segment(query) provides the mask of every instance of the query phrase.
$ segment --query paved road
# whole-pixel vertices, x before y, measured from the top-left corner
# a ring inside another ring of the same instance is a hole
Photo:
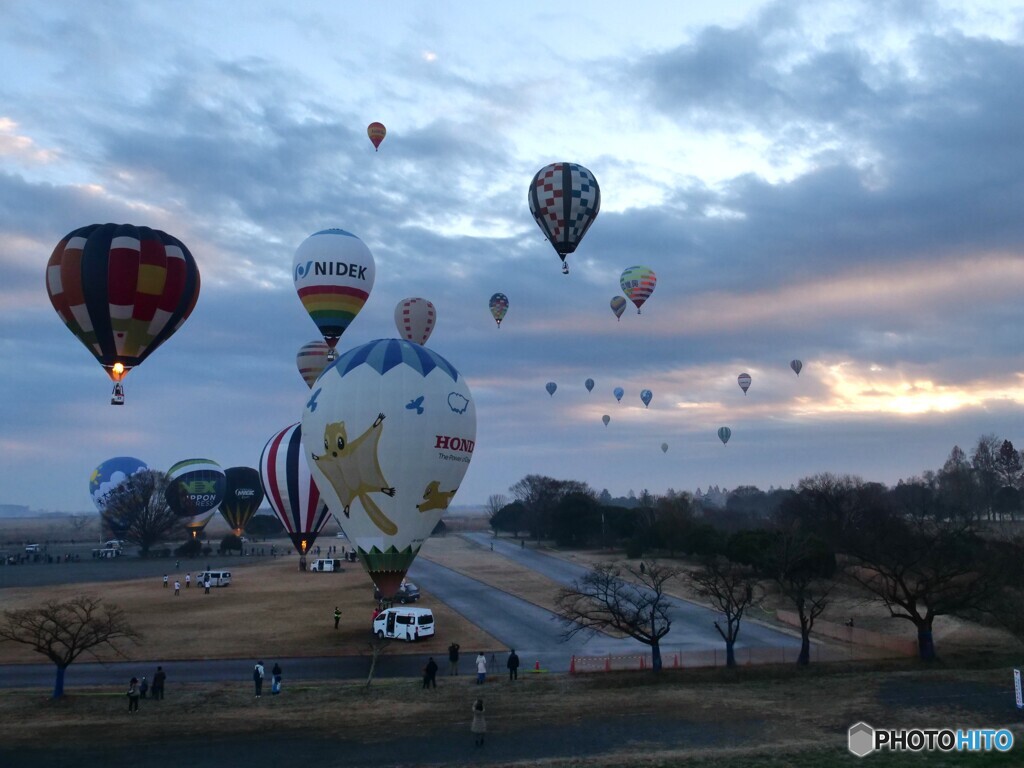
[[[714,622],[721,617],[710,609],[682,599],[668,598],[671,607],[672,631],[666,638],[666,649],[687,651],[721,649],[724,643],[714,627]],[[467,533],[462,536],[488,549],[493,542],[495,554],[509,558],[543,575],[559,584],[568,586],[575,580],[581,579],[589,571],[588,567],[528,547],[524,548],[507,540],[494,539],[487,533]],[[760,647],[779,648],[799,648],[799,639],[764,625],[744,619],[736,645],[737,649]],[[636,643],[633,647],[636,651],[646,647]],[[603,650],[594,655],[608,652]]]

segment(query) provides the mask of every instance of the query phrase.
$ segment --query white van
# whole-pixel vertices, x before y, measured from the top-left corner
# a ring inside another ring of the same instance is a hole
[[[373,621],[373,631],[378,639],[390,638],[395,639],[403,639],[410,642],[425,637],[435,635],[434,618],[431,610],[427,608],[407,607],[392,607],[381,612]]]
[[[339,559],[329,559],[317,559],[310,565],[309,570],[316,572],[340,572],[343,570],[342,565],[342,561]]]
[[[224,570],[211,570],[196,573],[196,587],[202,587],[208,575],[212,587],[217,587],[228,586],[231,582],[231,575],[230,571]]]

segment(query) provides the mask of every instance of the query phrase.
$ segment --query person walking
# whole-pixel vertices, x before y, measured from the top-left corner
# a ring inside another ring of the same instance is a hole
[[[272,671],[272,695],[279,695],[281,687],[282,671],[280,666],[276,661]]]
[[[509,681],[518,680],[518,669],[520,665],[520,660],[513,647],[512,648],[506,664],[509,674]]]
[[[336,631],[339,627],[340,619],[342,614],[339,607],[334,608],[334,627]]]
[[[180,590],[181,586],[180,581],[176,580],[175,579],[174,586],[174,595],[176,596],[180,596]]]
[[[438,666],[432,657],[429,657],[428,661],[423,670],[423,689],[426,689],[430,687],[436,688],[436,674],[438,670]]]
[[[471,725],[471,731],[474,735],[474,745],[481,748],[484,744],[484,738],[487,730],[484,705],[482,698],[478,698],[475,702],[472,708],[473,717]]]
[[[486,657],[481,650],[478,654],[475,660],[475,663],[477,671],[477,677],[476,684],[480,685],[485,683],[487,668],[487,662]]]
[[[158,666],[152,684],[152,692],[154,700],[163,700],[164,696],[164,690],[166,675],[161,666]]]
[[[460,645],[453,641],[448,648],[449,668],[449,676],[458,676],[458,666]]]
[[[265,670],[262,661],[258,661],[255,666],[253,672],[253,677],[256,699],[261,697],[263,679]]]
[[[128,703],[128,713],[138,712],[140,695],[137,678],[133,677],[130,680],[129,687],[127,691]]]

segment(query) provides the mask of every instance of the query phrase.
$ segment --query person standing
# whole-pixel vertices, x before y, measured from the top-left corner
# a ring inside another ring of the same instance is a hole
[[[454,642],[448,647],[449,669],[449,676],[458,676],[458,665],[460,644]]]
[[[484,711],[484,704],[482,698],[478,698],[472,708],[473,719],[471,725],[471,731],[474,735],[474,745],[481,748],[484,744],[484,739],[487,729]]]
[[[423,689],[426,689],[430,687],[436,688],[436,674],[438,670],[438,666],[432,657],[429,657],[428,661],[423,670]]]
[[[476,684],[480,685],[485,683],[487,668],[487,662],[486,657],[481,650],[476,657],[475,662],[477,673],[477,677]]]
[[[166,675],[161,666],[158,666],[153,681],[152,686],[153,700],[162,700],[164,697],[164,688],[166,677]]]
[[[211,581],[208,575],[204,581],[204,594],[210,594]]]
[[[180,596],[180,590],[181,586],[180,581],[176,580],[175,579],[174,586],[174,595],[176,596]]]
[[[128,713],[138,712],[139,702],[140,695],[137,678],[132,677],[130,681],[127,693],[128,701]]]
[[[518,669],[520,665],[520,660],[514,649],[510,649],[510,654],[507,661],[507,666],[509,674],[509,681],[518,680]]]
[[[144,699],[147,697],[147,693],[149,689],[149,685],[145,676],[143,676],[139,685],[139,690],[141,698]]]
[[[169,578],[167,574],[164,574],[163,579],[163,588],[167,588],[169,584]]]
[[[188,589],[190,588],[190,584],[191,580],[190,575],[188,572],[185,577],[185,588]]]
[[[264,676],[264,667],[262,661],[258,661],[255,666],[253,672],[253,678],[256,698],[261,698],[262,686]]]
[[[280,666],[276,661],[272,671],[272,695],[279,695],[281,687],[282,671]]]
[[[336,631],[339,627],[340,619],[342,614],[339,607],[334,608],[334,627]]]

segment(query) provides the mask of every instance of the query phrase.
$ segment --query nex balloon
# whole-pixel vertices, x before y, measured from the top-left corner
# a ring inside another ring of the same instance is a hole
[[[726,427],[719,428],[717,433],[719,438],[723,444],[727,444],[730,438],[732,433],[730,428]]]
[[[799,376],[803,366],[802,362],[797,359],[793,359],[790,364],[791,369]]]
[[[611,308],[617,319],[620,319],[626,307],[627,302],[622,296],[615,296],[610,301]]]
[[[621,402],[621,400],[624,395],[624,391],[622,387],[617,387],[613,389],[613,393],[617,401]]]
[[[338,340],[364,305],[373,287],[375,276],[375,262],[367,246],[355,235],[340,229],[327,229],[313,234],[300,244],[293,257],[293,279],[299,298],[333,352]]]
[[[375,147],[375,151],[379,150],[379,147],[386,135],[386,128],[381,122],[371,122],[367,128],[367,135]]]
[[[425,345],[431,334],[436,322],[436,310],[433,304],[429,300],[421,298],[407,298],[397,304],[394,315],[396,327],[400,335],[407,340],[421,345]]]
[[[89,350],[115,383],[112,404],[124,404],[122,380],[132,368],[140,364],[178,329],[194,309],[199,296],[200,279],[195,260],[182,242],[162,231],[133,225],[95,224],[74,230],[60,241],[51,254],[46,271],[46,284],[51,303],[69,329]]]
[[[267,443],[262,452],[260,462],[260,476],[267,499],[278,518],[285,528],[296,549],[303,558],[330,518],[330,514],[310,471],[303,445],[302,430],[300,424],[294,424],[275,434]]]
[[[554,382],[548,382],[545,386],[545,388],[549,394],[549,395],[553,396],[557,388],[557,384]]]
[[[752,380],[750,375],[746,373],[743,373],[738,376],[738,383],[744,394],[746,394],[751,384]]]
[[[652,391],[648,389],[645,389],[641,391],[640,397],[645,406],[648,407],[653,397]]]
[[[310,388],[328,364],[330,348],[325,341],[317,340],[306,344],[301,347],[296,356],[296,363],[299,373]]]
[[[595,385],[595,381],[591,378],[587,378],[585,381],[585,387],[588,392],[592,392],[593,389]]]
[[[376,340],[346,352],[322,375],[303,412],[302,431],[307,436],[304,450],[311,472],[329,507],[334,510],[369,575],[386,598],[393,596],[421,547],[453,499],[472,458],[476,435],[476,411],[466,379],[446,360],[429,349],[399,339]]]
[[[656,285],[657,279],[655,274],[650,268],[642,266],[633,266],[624,270],[620,278],[620,284],[623,292],[636,306],[639,314],[642,306],[652,293]]]
[[[608,415],[602,415],[602,420],[605,426],[607,427],[610,421],[610,416]]]
[[[106,495],[131,475],[149,468],[146,463],[133,457],[114,457],[103,462],[92,472],[89,482],[89,492],[95,505],[100,512],[104,512]]]
[[[185,526],[189,529],[194,537],[205,527],[224,498],[226,487],[226,476],[217,463],[208,459],[195,458],[182,461],[172,466],[168,472],[169,482],[164,496],[168,505],[177,516],[184,519]]]
[[[599,212],[601,196],[597,181],[589,170],[577,163],[559,162],[543,167],[534,177],[530,185],[528,196],[530,210],[540,228],[561,259],[563,273],[568,274],[568,266],[565,260],[566,256],[574,252]]]
[[[509,301],[507,297],[502,293],[494,293],[490,299],[489,304],[489,309],[499,328],[504,317],[508,309]]]
[[[259,470],[248,467],[233,467],[225,470],[226,488],[220,511],[223,517],[236,536],[242,536],[246,526],[255,514],[264,498]]]

